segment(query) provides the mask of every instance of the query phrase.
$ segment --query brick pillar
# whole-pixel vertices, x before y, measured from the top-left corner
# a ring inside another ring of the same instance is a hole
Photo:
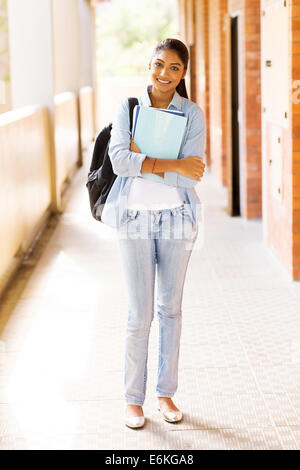
[[[197,81],[196,72],[197,74],[196,63],[196,58],[195,35],[195,7],[194,0],[187,0],[187,20],[188,28],[187,45],[189,46],[190,60],[190,66],[191,94],[190,99],[196,103],[197,98],[196,95]]]
[[[208,3],[209,32],[208,30],[209,40],[209,61],[208,65],[209,73],[209,97],[210,119],[210,125],[209,129],[210,135],[210,153],[211,169],[221,184],[223,181],[222,154],[222,94],[221,89],[222,85],[221,62],[221,43],[220,20],[220,4],[221,0],[210,0]]]
[[[293,88],[292,101],[292,193],[293,205],[292,209],[293,229],[292,237],[293,249],[293,265],[292,269],[293,275],[293,279],[300,279],[300,0],[293,0],[292,3],[292,84]]]
[[[262,217],[262,179],[261,156],[261,79],[260,74],[261,61],[260,6],[260,0],[246,0],[245,3],[245,93],[245,120],[246,160],[246,198],[245,211],[244,215],[249,219]]]
[[[261,49],[260,40],[260,0],[228,0],[228,11],[230,16],[238,13],[240,25],[239,38],[239,60],[241,71],[239,79],[240,93],[240,166],[241,170],[240,189],[241,215],[247,219],[260,218],[262,214],[262,182],[261,159],[261,95],[260,62]]]
[[[228,11],[228,0],[220,0],[219,8],[220,8],[219,24],[220,32],[220,60],[221,82],[220,84],[221,88],[221,109],[220,107],[221,115],[222,138],[221,149],[221,181],[223,186],[228,186],[227,175],[227,169],[228,149],[227,118],[227,82],[226,65],[227,51],[227,40],[226,19]]]
[[[194,13],[195,17],[194,20],[195,42],[195,73],[196,77],[195,90],[195,100],[204,111],[206,120],[207,128],[209,128],[209,114],[208,97],[209,99],[208,91],[209,83],[207,78],[208,68],[208,40],[207,17],[207,0],[194,0]],[[207,131],[206,160],[206,164],[209,165],[209,134]]]
[[[211,165],[210,135],[209,131],[210,125],[210,102],[209,98],[210,94],[209,66],[209,0],[203,0],[203,14],[204,22],[203,26],[204,46],[204,57],[205,79],[205,109],[207,129],[206,154],[207,156],[207,164]]]

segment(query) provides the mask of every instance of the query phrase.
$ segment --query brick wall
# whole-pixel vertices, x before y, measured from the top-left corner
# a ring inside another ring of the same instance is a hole
[[[227,92],[227,76],[226,72],[227,62],[226,64],[227,56],[227,40],[226,35],[229,33],[226,29],[226,17],[228,9],[228,0],[220,0],[219,6],[220,10],[219,20],[220,38],[220,61],[221,83],[220,82],[221,89],[221,108],[220,106],[222,131],[221,140],[222,138],[221,147],[221,176],[222,180],[221,182],[224,186],[228,186],[228,175],[227,168],[228,158],[230,158],[230,155],[228,155],[228,147],[227,143],[228,139],[227,126],[227,98],[226,94]]]
[[[187,7],[188,29],[187,45],[189,46],[190,60],[191,93],[190,99],[195,102],[197,102],[197,60],[195,42],[195,0],[187,0]]]
[[[247,219],[260,218],[262,214],[262,180],[261,157],[261,103],[260,60],[260,0],[228,0],[228,11],[230,16],[239,15],[240,26],[239,45],[240,48],[239,61],[241,69],[240,80],[240,138],[240,169],[241,178],[240,185],[241,215]]]
[[[222,134],[223,130],[222,125],[222,79],[223,79],[221,71],[221,51],[220,12],[220,0],[210,0],[209,3],[208,17],[209,31],[209,61],[208,65],[209,73],[209,88],[210,92],[209,97],[210,121],[209,134],[210,132],[210,156],[211,170],[220,182],[223,183],[223,176],[222,155],[223,151],[222,144]]]
[[[210,111],[209,100],[210,94],[209,71],[209,66],[208,68],[209,60],[209,20],[208,22],[209,14],[209,0],[203,0],[203,4],[204,26],[203,30],[204,38],[204,44],[205,52],[204,56],[205,60],[204,64],[205,70],[205,82],[206,86],[205,95],[206,108],[207,136],[207,146],[206,144],[207,152],[206,150],[207,156],[207,164],[211,166],[210,134],[208,130],[210,127]]]
[[[201,1],[194,0],[194,6],[195,18],[194,22],[195,40],[195,46],[196,54],[195,52],[196,84],[196,98],[197,102],[201,107],[205,112],[207,107],[206,98],[206,82],[205,63],[207,63],[206,50],[205,43],[206,39],[204,31],[205,26],[204,7],[204,0],[199,0]]]
[[[284,124],[273,122],[262,113],[261,80],[261,58],[261,45],[262,9],[274,5],[282,5],[279,0],[195,0],[194,6],[195,48],[195,94],[197,102],[204,108],[208,128],[207,143],[207,159],[212,171],[223,185],[230,183],[231,148],[230,141],[231,116],[228,107],[231,83],[229,70],[230,66],[230,17],[239,15],[239,61],[240,73],[239,77],[240,95],[240,185],[241,215],[248,219],[262,218],[262,196],[264,187],[264,232],[266,242],[294,279],[300,279],[300,0],[286,0],[286,6],[289,10],[289,29],[290,46],[288,70],[290,91],[293,97],[289,102],[288,119]],[[272,186],[272,167],[271,163],[274,140],[274,127],[278,129],[282,151],[282,191],[281,198],[274,197]],[[262,168],[265,168],[264,181],[262,181]],[[262,141],[262,128],[265,133]]]
[[[292,84],[295,85],[292,103],[292,179],[293,181],[292,186],[293,208],[292,206],[293,216],[292,236],[293,240],[293,262],[292,273],[294,279],[300,279],[300,0],[293,0],[291,9],[292,45]],[[297,84],[294,82],[299,81]]]
[[[296,248],[297,234],[297,207],[295,191],[297,183],[297,169],[294,165],[293,140],[296,136],[294,128],[297,107],[292,106],[292,100],[289,99],[286,122],[274,120],[274,115],[268,116],[268,109],[264,110],[263,116],[267,115],[262,122],[264,133],[263,145],[265,148],[263,156],[263,162],[265,170],[265,175],[263,183],[265,195],[264,204],[264,224],[267,244],[278,259],[293,279],[300,279],[300,269],[297,273],[297,252]],[[281,89],[275,91],[284,93],[292,91],[292,66],[294,49],[292,45],[294,32],[292,28],[297,24],[293,19],[292,0],[287,0],[286,5],[288,17],[288,68],[283,71],[282,80],[291,90]],[[273,158],[272,148],[276,142],[277,135],[280,139],[282,161],[281,170],[281,198],[277,198],[272,187],[272,167],[274,163]],[[278,0],[262,0],[261,7],[267,16],[270,11],[275,11],[278,5]],[[278,133],[274,139],[273,130]]]
[[[195,59],[196,81],[195,91],[196,101],[203,110],[205,115],[207,129],[206,150],[206,164],[210,166],[210,140],[208,131],[210,127],[209,120],[210,122],[209,93],[209,72],[208,68],[209,58],[208,29],[208,0],[194,0],[194,7],[195,19],[194,23],[195,41]]]
[[[245,90],[245,124],[246,128],[245,132],[246,158],[246,183],[245,194],[246,198],[244,216],[249,219],[262,217],[262,179],[261,156],[261,62],[260,5],[260,0],[246,0],[245,3]]]

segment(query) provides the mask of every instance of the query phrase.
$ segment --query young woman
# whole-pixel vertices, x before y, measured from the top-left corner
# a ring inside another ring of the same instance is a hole
[[[154,285],[157,278],[157,306],[159,325],[159,359],[156,391],[159,411],[164,419],[170,422],[180,421],[183,415],[172,400],[178,385],[178,366],[182,313],[181,309],[184,284],[188,263],[198,232],[198,221],[201,216],[201,204],[194,187],[202,178],[205,166],[203,161],[206,137],[206,129],[204,115],[200,107],[188,99],[184,78],[187,71],[189,56],[186,46],[180,40],[167,38],[156,45],[149,66],[152,84],[139,99],[140,105],[166,109],[181,110],[187,118],[187,124],[179,155],[173,159],[151,158],[142,153],[130,137],[129,100],[123,100],[113,124],[109,152],[114,173],[118,175],[108,197],[102,215],[103,221],[117,228],[122,267],[124,271],[129,303],[125,350],[125,424],[132,428],[143,427],[145,420],[142,407],[145,399],[147,374],[148,341],[154,308]],[[164,178],[164,183],[143,178],[142,174],[152,172]]]

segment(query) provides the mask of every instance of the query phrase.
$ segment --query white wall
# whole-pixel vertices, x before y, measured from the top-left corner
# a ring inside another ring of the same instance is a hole
[[[55,94],[67,91],[77,92],[80,85],[80,57],[81,53],[80,36],[80,24],[77,0],[52,0],[52,10],[54,54],[54,90]]]
[[[93,34],[93,20],[92,11],[88,1],[86,0],[78,0],[78,6],[80,25],[80,86],[93,86],[93,44],[92,40]]]
[[[77,93],[81,86],[93,85],[93,20],[91,8],[86,0],[8,0],[8,18],[10,53],[11,86],[12,108],[38,104],[53,107],[53,96],[61,92],[70,91]]]
[[[51,18],[51,0],[8,0],[8,22],[10,54],[11,92],[12,108],[14,109],[22,106],[39,104],[53,107],[53,60]]]

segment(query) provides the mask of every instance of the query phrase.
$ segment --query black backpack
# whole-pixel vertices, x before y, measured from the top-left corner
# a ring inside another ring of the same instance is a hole
[[[111,122],[109,125],[102,129],[97,137],[95,142],[91,164],[86,185],[88,191],[91,211],[94,218],[97,220],[102,222],[101,217],[104,206],[105,203],[111,188],[117,176],[113,171],[110,158],[108,153],[112,124]],[[138,103],[137,98],[128,98],[129,104],[130,126],[130,130],[132,129],[133,115],[133,109]]]

